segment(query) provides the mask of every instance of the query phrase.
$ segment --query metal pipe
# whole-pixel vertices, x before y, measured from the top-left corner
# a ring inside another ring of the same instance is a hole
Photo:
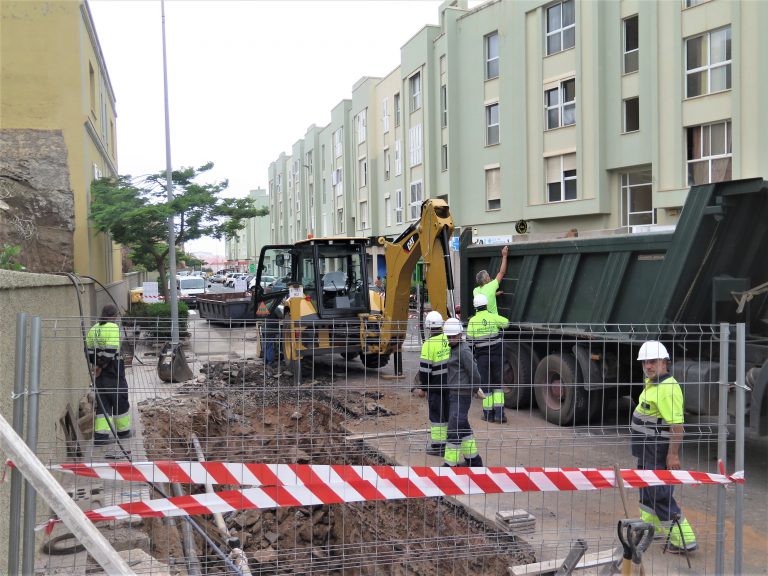
[[[728,323],[720,323],[720,345],[719,364],[720,368],[719,381],[718,443],[718,459],[727,470],[727,452],[728,418],[727,406],[729,385],[728,378],[729,363],[728,358],[730,329]],[[717,487],[716,545],[715,556],[715,574],[725,574],[725,544],[726,489],[723,484]]]
[[[736,327],[736,369],[735,410],[736,416],[735,471],[744,471],[745,398],[745,323],[738,323]],[[736,487],[736,494],[734,512],[734,575],[742,575],[743,543],[743,510],[744,486],[740,482]]]
[[[29,398],[26,427],[26,443],[32,453],[36,453],[37,447],[39,404],[40,363],[41,341],[41,320],[40,316],[34,316],[31,321],[28,393]],[[25,482],[24,500],[22,559],[22,574],[34,574],[36,505],[37,494],[35,489],[29,482]]]
[[[26,366],[26,332],[27,314],[20,311],[17,315],[16,332],[15,369],[13,404],[13,429],[17,434],[22,435],[24,424],[24,413],[25,399],[24,394]],[[20,542],[22,487],[23,479],[20,472],[15,467],[11,471],[8,556],[8,574],[14,575],[19,573],[20,549]]]
[[[182,536],[182,545],[185,555],[187,568],[189,576],[202,576],[202,571],[195,541],[190,524],[186,522],[181,522]],[[179,483],[171,483],[171,492],[177,497],[186,496]]]

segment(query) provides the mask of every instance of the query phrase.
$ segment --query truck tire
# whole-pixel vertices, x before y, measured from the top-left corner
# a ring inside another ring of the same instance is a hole
[[[531,407],[532,393],[532,387],[534,372],[538,364],[538,359],[528,347],[518,342],[505,342],[504,347],[504,362],[502,380],[505,397],[505,407],[512,409],[524,409]]]
[[[390,354],[384,354],[372,353],[368,354],[360,353],[360,357],[362,362],[366,368],[380,368],[386,366],[389,360]]]
[[[569,353],[548,355],[540,361],[537,367],[534,379],[535,384],[534,391],[539,411],[548,422],[563,426],[576,425],[589,419],[589,394],[583,387],[574,385],[578,373],[575,357]]]

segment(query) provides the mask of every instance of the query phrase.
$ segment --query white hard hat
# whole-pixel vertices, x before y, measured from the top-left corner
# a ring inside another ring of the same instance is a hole
[[[450,336],[460,335],[462,333],[463,329],[461,322],[455,318],[450,318],[445,321],[443,327],[443,331],[445,335]]]
[[[443,327],[443,317],[438,311],[432,311],[427,314],[425,318],[424,325],[427,329],[435,329]]]
[[[662,343],[658,341],[647,341],[641,345],[638,355],[637,360],[642,361],[647,360],[666,359],[670,358],[668,351]]]
[[[473,300],[473,304],[474,308],[477,308],[483,306],[487,306],[488,304],[488,297],[483,294],[478,294],[474,296]]]

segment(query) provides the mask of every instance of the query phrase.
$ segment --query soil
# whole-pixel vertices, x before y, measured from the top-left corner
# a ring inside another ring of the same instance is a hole
[[[507,574],[509,566],[533,561],[533,554],[514,538],[474,519],[460,506],[439,498],[234,512],[223,516],[232,536],[239,538],[253,574],[342,574],[431,575]],[[181,387],[178,395],[166,400],[156,399],[141,404],[146,449],[149,459],[196,459],[191,437],[196,433],[208,460],[232,461],[367,465],[386,464],[380,455],[362,443],[344,443],[350,421],[371,418],[386,418],[399,403],[394,392],[363,392],[337,389],[321,378],[300,389],[293,386],[291,376],[268,373],[258,361],[207,364],[203,376]],[[153,539],[153,555],[162,561],[182,558],[177,530],[173,534]],[[211,574],[224,573],[222,561],[210,551],[201,561]],[[209,517],[198,517],[214,541],[221,542]],[[201,538],[196,536],[198,551],[206,549]],[[157,521],[147,524],[157,537]],[[238,384],[232,385],[233,373]]]

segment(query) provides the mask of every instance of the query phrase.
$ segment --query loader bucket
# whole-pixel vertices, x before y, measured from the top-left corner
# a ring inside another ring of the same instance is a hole
[[[193,372],[189,367],[185,358],[181,344],[173,345],[168,341],[163,347],[159,356],[157,370],[159,378],[165,382],[183,382],[193,378]]]

